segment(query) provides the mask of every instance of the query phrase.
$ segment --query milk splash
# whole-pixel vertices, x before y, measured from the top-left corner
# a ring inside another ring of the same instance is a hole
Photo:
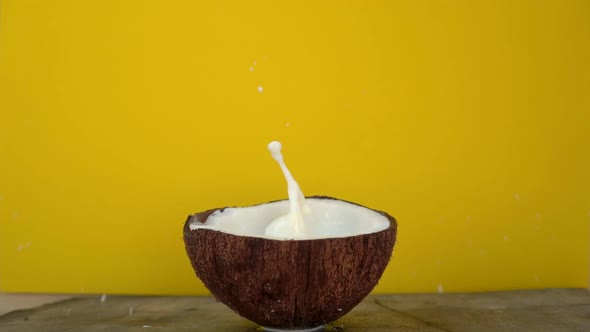
[[[303,216],[308,210],[305,203],[305,198],[298,184],[285,164],[283,158],[281,151],[282,145],[279,141],[274,141],[268,144],[268,148],[272,156],[278,163],[286,179],[288,187],[288,196],[290,204],[289,213],[273,220],[265,229],[265,235],[276,237],[294,239],[303,238],[308,235],[305,228],[304,218]]]

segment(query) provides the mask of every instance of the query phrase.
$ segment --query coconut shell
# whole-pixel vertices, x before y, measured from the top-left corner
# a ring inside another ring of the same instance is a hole
[[[295,329],[312,328],[334,321],[350,311],[368,295],[377,283],[390,260],[397,233],[396,219],[384,212],[376,211],[390,220],[390,227],[382,231],[348,237],[305,240],[277,240],[235,235],[207,229],[190,230],[189,224],[194,221],[204,223],[213,212],[224,209],[213,209],[189,216],[184,226],[184,241],[191,264],[198,277],[217,299],[242,316],[262,326],[284,329]],[[309,198],[333,199],[324,195]]]

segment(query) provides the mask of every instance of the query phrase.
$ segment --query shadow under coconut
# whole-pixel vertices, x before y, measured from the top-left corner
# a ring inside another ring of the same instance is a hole
[[[250,331],[267,332],[311,332],[332,331],[336,332],[339,331],[344,331],[344,324],[330,323],[323,326],[315,327],[317,328],[305,329],[297,329],[293,330],[289,329],[290,330],[271,328],[259,327],[253,330],[248,330]]]

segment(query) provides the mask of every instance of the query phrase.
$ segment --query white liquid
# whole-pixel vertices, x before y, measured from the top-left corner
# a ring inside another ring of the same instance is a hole
[[[298,239],[310,236],[306,232],[304,217],[305,198],[298,184],[295,180],[284,162],[281,151],[282,145],[277,141],[272,141],[268,146],[272,156],[278,163],[286,179],[288,188],[288,194],[290,205],[289,213],[274,220],[265,228],[265,235],[280,238]]]
[[[305,215],[305,224],[306,236],[302,236],[299,240],[305,240],[329,238],[339,238],[378,232],[387,229],[390,224],[386,217],[370,209],[342,201],[329,199],[307,198],[305,202],[309,208]],[[290,202],[285,200],[245,207],[227,208],[221,210],[217,210],[208,217],[205,223],[194,220],[189,224],[190,230],[201,229],[208,229],[241,236],[246,236],[280,240],[295,239],[288,234],[284,236],[279,235],[275,236],[266,234],[266,230],[271,223],[289,214],[290,210]]]
[[[339,200],[311,198],[305,199],[301,189],[284,163],[279,142],[271,142],[268,147],[273,157],[279,164],[287,182],[289,200],[285,200],[248,207],[228,208],[216,211],[209,216],[204,224],[194,219],[189,225],[191,230],[200,229],[209,229],[236,235],[281,240],[304,240],[347,237],[378,232],[387,229],[391,223],[386,217],[377,212],[367,208]]]

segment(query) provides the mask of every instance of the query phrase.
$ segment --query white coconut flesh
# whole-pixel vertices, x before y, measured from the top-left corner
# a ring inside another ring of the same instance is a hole
[[[204,223],[194,220],[189,224],[190,230],[203,229],[208,229],[240,236],[245,236],[279,240],[304,240],[330,238],[339,238],[379,232],[387,229],[390,225],[390,221],[383,215],[370,209],[343,201],[323,198],[305,198],[306,208],[302,213],[303,219],[303,229],[296,234],[292,232],[292,228],[289,222],[290,202],[287,200],[267,203],[248,207],[226,208],[222,210],[218,210],[211,214]],[[269,232],[269,227],[275,228]]]

